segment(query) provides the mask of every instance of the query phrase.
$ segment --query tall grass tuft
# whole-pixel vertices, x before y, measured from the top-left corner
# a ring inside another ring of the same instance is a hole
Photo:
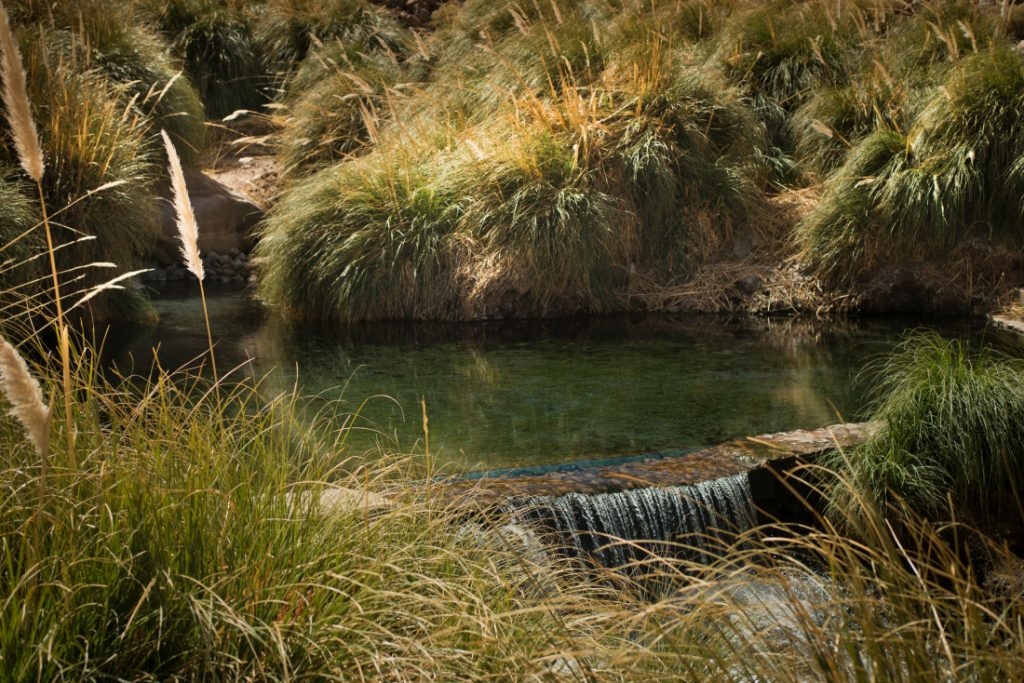
[[[1011,247],[1020,243],[1020,217],[1024,208],[1016,190],[1014,168],[1024,150],[1018,143],[1024,79],[1024,61],[1019,53],[1004,45],[997,45],[960,61],[931,93],[906,136],[881,129],[858,142],[843,165],[828,179],[822,201],[802,223],[801,232],[812,263],[827,276],[845,269],[847,279],[894,255],[933,257],[968,239],[980,239]],[[840,227],[859,215],[857,229]],[[851,201],[862,207],[855,213],[850,212]]]
[[[875,198],[877,189],[905,166],[907,158],[907,139],[898,133],[889,131],[878,131],[864,138],[850,153],[845,162],[830,178],[825,186],[822,198],[798,224],[797,234],[804,246],[804,259],[830,284],[849,283],[859,274],[875,264],[888,245],[877,233],[884,227],[884,214],[880,216]]]
[[[418,158],[419,148],[380,153],[331,166],[289,189],[272,209],[257,252],[272,255],[260,285],[269,297],[299,319],[348,319],[447,318],[456,302],[454,295],[454,263],[457,245],[453,237],[459,210],[446,187],[427,170],[435,158]]]
[[[1024,479],[1020,465],[1024,428],[1018,416],[1024,407],[1024,366],[1019,359],[1005,357],[991,349],[973,350],[963,341],[946,341],[932,332],[909,335],[897,352],[870,371],[877,379],[872,417],[882,422],[882,430],[863,446],[846,455],[836,455],[830,464],[848,484],[837,485],[830,507],[846,517],[851,495],[860,497],[884,513],[897,500],[916,514],[939,520],[951,515],[989,529],[993,523],[1011,524],[1024,518],[1020,496]]]
[[[460,225],[486,253],[485,272],[477,276],[475,297],[501,300],[518,299],[523,310],[534,316],[569,310],[601,311],[606,307],[618,275],[612,268],[611,246],[617,214],[614,198],[604,192],[596,173],[578,157],[583,143],[543,131],[531,131],[515,136],[463,171],[473,185],[463,190],[466,205]]]
[[[766,125],[771,146],[765,150],[765,161],[783,182],[792,183],[799,170],[791,157],[794,144],[789,124],[790,115],[819,88],[839,86],[847,81],[856,43],[870,39],[856,27],[861,12],[855,3],[797,3],[784,1],[747,5],[731,16],[723,29],[713,59],[721,65],[730,81],[742,87],[750,98]]]
[[[174,37],[175,49],[182,57],[186,71],[195,84],[203,102],[212,117],[224,117],[237,110],[256,110],[272,100],[273,77],[262,60],[254,40],[252,20],[247,16],[224,7],[210,5],[190,19]]]
[[[907,541],[894,536],[884,517],[868,510],[865,540],[854,543],[825,521],[820,529],[770,525],[755,532],[763,537],[709,569],[679,563],[666,571],[678,579],[690,572],[684,588],[619,618],[640,647],[655,656],[646,659],[633,652],[634,677],[642,680],[729,681],[743,680],[808,681],[972,679],[999,680],[1013,676],[1014,659],[1020,655],[1020,607],[1012,581],[995,590],[966,564],[941,531],[921,518],[912,519]],[[989,547],[998,564],[1016,561],[1014,555],[992,543]],[[971,532],[962,525],[956,531]]]
[[[135,27],[125,33],[120,40],[81,58],[84,63],[91,63],[113,81],[123,86],[125,97],[133,100],[149,122],[155,147],[156,130],[166,130],[174,141],[185,164],[196,165],[206,150],[206,110],[196,86],[182,69],[182,65],[170,57],[167,44],[145,27]]]
[[[289,177],[306,175],[348,155],[367,150],[373,142],[389,113],[391,99],[398,96],[393,89],[403,83],[406,71],[391,55],[374,52],[361,52],[348,45],[336,41],[310,54],[289,84],[296,94],[286,99],[286,120],[281,135],[279,153],[283,173]]]
[[[98,0],[83,0],[79,2],[60,1],[52,3],[15,2],[14,11],[19,24],[30,30],[32,47],[29,52],[43,54],[42,60],[33,59],[32,70],[59,65],[70,73],[91,74],[116,84],[126,102],[138,107],[159,127],[166,128],[182,149],[187,162],[192,163],[205,151],[204,108],[187,77],[181,75],[181,65],[168,56],[169,46],[138,18],[135,4],[126,5],[118,12],[110,12],[109,4]],[[159,140],[154,129],[152,133],[154,149],[159,147]]]
[[[33,61],[29,72],[33,74],[33,92],[46,99],[48,107],[41,125],[41,141],[51,162],[46,181],[42,186],[46,205],[58,208],[53,217],[55,244],[68,244],[58,254],[60,268],[80,267],[93,262],[112,262],[129,269],[137,265],[142,255],[148,253],[157,235],[155,184],[158,172],[151,154],[149,121],[118,93],[118,87],[96,73],[77,74],[68,64],[46,65],[40,61]],[[89,277],[75,289],[86,289],[97,280]]]
[[[363,0],[268,0],[254,22],[253,30],[257,47],[268,70],[284,83],[315,46],[335,41],[369,50],[379,50],[400,55],[410,50],[413,42],[411,34],[400,24],[386,7]]]
[[[47,263],[38,256],[45,253],[45,237],[36,229],[40,219],[37,203],[31,199],[32,193],[28,183],[13,164],[0,164],[0,204],[5,208],[0,214],[0,311],[6,320],[21,319],[33,306],[32,294],[38,292],[45,281]]]

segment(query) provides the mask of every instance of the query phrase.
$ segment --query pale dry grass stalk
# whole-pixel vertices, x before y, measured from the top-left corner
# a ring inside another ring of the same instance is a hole
[[[0,63],[4,83],[3,96],[8,119],[21,165],[28,175],[35,181],[46,239],[50,265],[56,313],[55,324],[59,340],[59,350],[63,372],[63,382],[68,460],[70,467],[76,469],[71,387],[70,382],[70,347],[64,318],[54,244],[42,182],[45,167],[43,155],[33,118],[25,84],[26,78],[19,50],[11,28],[6,8],[0,3],[0,46],[3,54]]]
[[[19,353],[7,340],[0,337],[0,384],[11,406],[9,413],[22,425],[30,442],[34,445],[45,463],[49,452],[49,431],[52,412],[50,407],[44,403],[42,391],[37,381],[31,374],[25,361]]]
[[[180,159],[172,142],[165,130],[160,130],[169,160],[173,201],[177,216],[177,224],[182,243],[181,252],[187,269],[195,275],[201,283],[204,278],[204,270],[198,247],[198,227],[190,201]]]
[[[198,225],[190,201],[181,163],[173,143],[164,129],[160,132],[168,155],[174,206],[177,214],[177,224],[182,243],[181,251],[186,267],[198,279],[210,354],[211,366],[215,382],[218,380],[212,336],[203,283],[205,274],[198,246]]]
[[[40,456],[40,471],[37,481],[40,505],[45,501],[49,466],[50,430],[52,407],[44,403],[42,391],[38,382],[31,374],[23,357],[6,339],[0,336],[0,385],[11,406],[9,413],[22,425],[28,439],[35,447]],[[42,546],[44,516],[38,515],[32,525],[33,542],[28,546],[29,565],[36,566]],[[34,578],[26,605],[30,608],[34,607],[37,594],[38,580]]]
[[[28,175],[36,182],[41,182],[45,168],[43,156],[31,111],[26,89],[26,76],[17,44],[10,26],[9,17],[5,7],[0,3],[0,44],[2,51],[0,66],[2,70],[4,85],[3,96],[16,149],[22,166]]]

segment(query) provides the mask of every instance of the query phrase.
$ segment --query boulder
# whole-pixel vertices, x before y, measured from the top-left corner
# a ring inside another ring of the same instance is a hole
[[[184,173],[190,199],[199,229],[199,248],[201,253],[210,252],[226,253],[234,251],[249,252],[254,243],[253,227],[262,219],[264,210],[250,199],[196,170],[186,168]],[[169,187],[160,201],[159,219],[162,235],[151,256],[159,265],[170,265],[180,261],[180,241],[175,210],[170,200]]]

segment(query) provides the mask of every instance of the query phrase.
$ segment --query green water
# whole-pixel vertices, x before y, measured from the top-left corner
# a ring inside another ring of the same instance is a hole
[[[357,451],[381,445],[400,453],[423,453],[422,404],[429,418],[429,450],[434,462],[458,471],[543,465],[604,458],[649,451],[695,448],[735,437],[799,428],[810,428],[863,417],[866,382],[856,382],[860,369],[892,347],[913,321],[889,319],[855,323],[732,321],[716,318],[646,316],[522,323],[381,324],[332,329],[286,325],[266,313],[240,292],[213,293],[209,302],[219,370],[262,377],[266,394],[288,391],[297,383],[302,393],[342,400],[345,411],[360,411],[359,429],[348,442]],[[206,350],[200,303],[190,292],[157,300],[163,321],[157,328],[135,328],[115,342],[119,367],[147,367],[157,344],[163,368],[186,365]],[[943,334],[998,336],[976,321],[943,324]]]

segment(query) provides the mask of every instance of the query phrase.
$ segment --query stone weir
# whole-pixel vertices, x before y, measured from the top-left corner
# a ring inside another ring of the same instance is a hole
[[[592,496],[650,488],[685,487],[745,475],[748,480],[752,502],[762,521],[777,519],[791,521],[802,519],[807,512],[806,507],[794,497],[786,476],[797,466],[809,462],[822,453],[837,448],[850,448],[864,441],[877,427],[872,423],[844,423],[812,430],[798,430],[747,437],[692,451],[642,454],[606,465],[556,467],[542,472],[518,472],[448,480],[443,486],[444,494],[459,503],[481,508],[500,508],[517,499],[543,497],[552,499],[577,494]]]

